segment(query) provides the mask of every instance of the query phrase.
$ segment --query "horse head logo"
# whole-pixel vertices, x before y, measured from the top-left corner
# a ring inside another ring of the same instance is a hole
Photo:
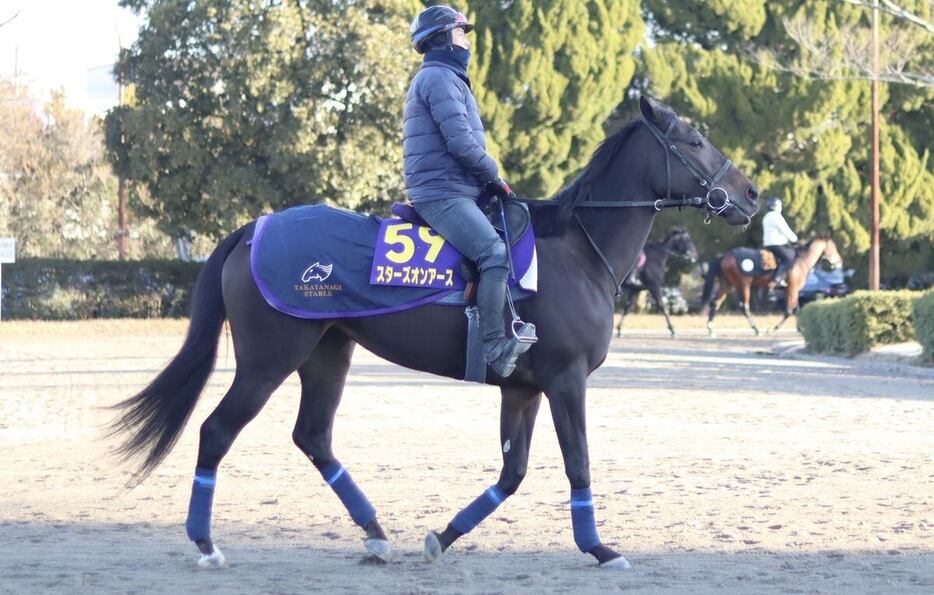
[[[308,283],[312,281],[323,282],[330,276],[333,268],[333,264],[325,265],[320,264],[320,262],[315,262],[304,271],[301,278],[302,282]]]

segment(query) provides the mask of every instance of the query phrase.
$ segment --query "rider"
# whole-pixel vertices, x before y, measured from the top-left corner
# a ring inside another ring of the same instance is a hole
[[[785,274],[795,260],[795,249],[790,244],[798,241],[798,237],[790,227],[782,215],[782,201],[777,197],[770,197],[767,203],[768,211],[762,219],[763,234],[763,246],[771,251],[779,261],[774,276],[776,283],[781,286],[785,285]]]
[[[486,362],[501,376],[506,377],[514,370],[518,356],[530,347],[530,343],[518,341],[516,337],[506,338],[504,330],[504,310],[508,271],[507,248],[476,202],[482,197],[516,198],[510,187],[500,176],[497,164],[486,152],[485,134],[467,72],[471,45],[466,35],[474,27],[463,14],[448,6],[438,5],[424,9],[411,24],[411,37],[414,49],[425,56],[422,66],[411,82],[408,92],[404,114],[404,176],[407,195],[417,212],[427,223],[466,257],[477,264],[480,274],[477,299]]]

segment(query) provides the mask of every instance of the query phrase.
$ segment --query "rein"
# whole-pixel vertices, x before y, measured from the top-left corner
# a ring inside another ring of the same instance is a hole
[[[666,198],[647,201],[584,201],[573,208],[633,208],[652,207],[658,212],[665,208],[699,207],[704,206],[706,210],[705,224],[709,224],[713,217],[719,216],[730,207],[737,208],[731,201],[726,190],[717,184],[732,164],[732,160],[726,159],[716,172],[709,178],[696,163],[681,151],[669,138],[678,119],[673,118],[664,133],[643,116],[641,120],[665,150],[666,176]],[[671,180],[670,157],[672,153],[687,169],[697,181],[701,187],[707,189],[706,197],[685,197],[674,200],[671,196]],[[616,288],[615,297],[621,296],[621,288],[625,278],[618,282],[612,266],[590,235],[580,218],[575,212],[574,218],[583,231],[586,238],[611,277]],[[716,203],[712,200],[716,190],[723,194],[722,203]]]

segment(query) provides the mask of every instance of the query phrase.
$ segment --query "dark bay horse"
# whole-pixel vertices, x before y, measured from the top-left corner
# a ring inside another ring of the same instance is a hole
[[[708,333],[714,334],[713,321],[718,310],[727,296],[730,288],[735,289],[740,295],[744,315],[755,333],[759,335],[760,331],[751,317],[750,305],[751,289],[753,285],[764,288],[769,287],[773,283],[774,271],[758,276],[743,275],[740,271],[736,256],[731,249],[712,262],[706,275],[702,303],[708,304]],[[786,300],[784,317],[771,331],[777,331],[797,309],[800,289],[805,283],[809,273],[823,257],[834,267],[842,266],[842,259],[833,240],[829,238],[816,238],[796,250],[796,257],[787,275]],[[719,282],[716,294],[712,291],[717,278]]]
[[[616,336],[620,337],[623,322],[631,307],[634,297],[642,291],[647,290],[663,313],[668,328],[672,337],[676,336],[671,320],[667,301],[662,298],[662,288],[667,270],[669,258],[673,256],[685,258],[693,263],[697,261],[698,253],[687,230],[682,227],[673,227],[668,233],[662,242],[647,242],[644,247],[645,259],[644,265],[629,275],[622,285],[620,299],[622,311],[615,320]]]
[[[491,513],[502,500],[515,493],[526,473],[532,431],[543,394],[547,396],[571,488],[570,510],[576,545],[606,568],[629,567],[625,557],[601,543],[596,530],[585,422],[585,395],[588,376],[605,361],[611,337],[615,291],[644,244],[658,208],[690,205],[706,209],[709,217],[720,215],[733,225],[746,225],[756,210],[757,187],[699,133],[663,105],[644,98],[640,102],[641,117],[607,138],[575,181],[551,199],[532,206],[539,263],[539,292],[517,305],[524,320],[536,323],[540,341],[519,359],[517,370],[505,380],[489,370],[486,383],[501,387],[501,443],[504,461],[498,481],[458,514],[443,531],[429,533],[425,541],[425,557],[431,561]],[[162,461],[178,438],[212,370],[223,320],[230,322],[237,368],[231,388],[203,423],[186,530],[201,552],[200,567],[223,566],[224,558],[210,536],[211,510],[218,466],[240,431],[257,415],[273,391],[296,370],[303,389],[293,439],[345,505],[353,521],[365,531],[365,549],[380,559],[389,559],[391,550],[374,508],[332,452],[332,426],[356,343],[398,365],[455,379],[464,378],[466,325],[462,308],[429,304],[398,313],[362,318],[312,320],[290,317],[268,306],[251,276],[249,242],[255,225],[251,222],[221,241],[204,266],[196,284],[189,332],[178,354],[148,386],[118,406],[124,411],[114,428],[128,435],[121,452],[144,457],[137,478],[142,479]]]

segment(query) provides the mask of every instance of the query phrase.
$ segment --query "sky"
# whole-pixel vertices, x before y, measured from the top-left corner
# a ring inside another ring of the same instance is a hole
[[[0,22],[5,21],[18,12],[16,18],[0,28],[0,77],[12,79],[16,68],[18,81],[29,86],[36,100],[43,102],[49,98],[52,89],[64,88],[68,105],[92,113],[101,114],[117,102],[117,88],[112,78],[111,67],[117,56],[120,45],[128,46],[134,42],[142,19],[117,5],[117,0],[0,0]]]

